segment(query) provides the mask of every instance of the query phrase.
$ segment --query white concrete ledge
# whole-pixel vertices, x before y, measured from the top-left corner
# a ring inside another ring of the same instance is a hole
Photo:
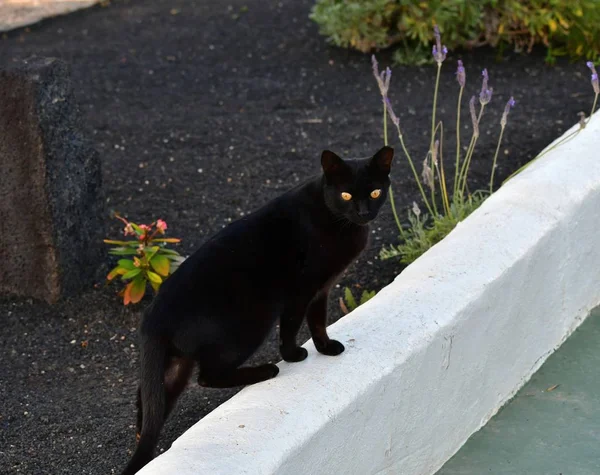
[[[0,31],[7,31],[36,23],[46,18],[66,14],[81,9],[86,8],[100,2],[100,0],[0,0]]]
[[[330,335],[346,343],[346,352],[335,358],[319,355],[308,342],[309,359],[297,364],[280,363],[281,373],[274,380],[249,387],[202,419],[140,473],[150,474],[207,475],[391,474],[416,475],[433,473],[507,401],[600,301],[600,119],[597,115],[585,130],[506,184],[452,233],[413,264],[369,302],[330,327]]]

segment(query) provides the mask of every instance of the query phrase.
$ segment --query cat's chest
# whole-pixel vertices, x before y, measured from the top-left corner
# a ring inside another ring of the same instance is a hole
[[[318,237],[316,245],[312,247],[312,251],[311,261],[316,262],[327,273],[335,274],[343,271],[362,251],[366,247],[368,239],[368,227],[360,227],[362,228],[348,230],[345,232],[321,232]]]

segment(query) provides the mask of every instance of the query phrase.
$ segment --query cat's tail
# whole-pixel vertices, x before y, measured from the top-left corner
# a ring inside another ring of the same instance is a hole
[[[141,334],[140,350],[141,370],[140,378],[141,406],[143,413],[143,419],[141,432],[138,445],[129,463],[121,475],[133,475],[153,459],[155,450],[165,417],[165,389],[164,385],[166,352],[165,344],[160,338]]]

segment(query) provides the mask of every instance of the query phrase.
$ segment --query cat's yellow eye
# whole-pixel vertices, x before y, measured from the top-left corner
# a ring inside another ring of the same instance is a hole
[[[350,193],[346,192],[342,192],[341,195],[342,199],[345,201],[350,201],[352,199],[352,195]]]
[[[381,193],[381,189],[374,189],[370,194],[371,198],[376,199],[380,197]]]

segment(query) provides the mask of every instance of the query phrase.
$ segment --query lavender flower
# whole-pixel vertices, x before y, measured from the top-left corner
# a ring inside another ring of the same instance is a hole
[[[594,62],[588,61],[586,64],[589,69],[590,69],[592,73],[591,77],[591,81],[595,94],[600,94],[600,90],[599,79],[598,74],[593,63]]]
[[[466,74],[465,69],[461,60],[458,60],[458,65],[456,74],[457,78],[457,80],[461,88],[465,88],[466,78]]]
[[[399,119],[394,112],[390,101],[388,97],[384,95],[384,102],[386,106],[391,120],[398,130],[400,134],[400,130]]]
[[[373,73],[378,85],[380,92],[383,97],[386,97],[388,92],[391,78],[391,70],[388,66],[385,71],[379,72],[378,63],[374,54],[372,57],[372,63]]]
[[[507,119],[510,109],[515,106],[516,103],[513,97],[511,96],[509,100],[507,102],[501,120],[501,127],[503,128],[505,127],[507,123]]]
[[[441,44],[441,37],[439,29],[437,25],[434,28],[434,34],[436,42],[436,45],[434,45],[432,50],[432,54],[435,60],[438,64],[440,66],[445,59],[448,52],[446,46]]]
[[[475,108],[476,97],[474,96],[473,95],[469,103],[470,112],[472,121],[473,130],[473,134],[476,138],[477,137],[479,136],[479,132],[478,119]]]
[[[493,88],[489,88],[488,85],[489,78],[488,74],[487,69],[483,69],[482,74],[483,78],[481,91],[479,97],[480,103],[484,106],[490,102],[492,97],[493,92]]]
[[[424,184],[430,188],[432,191],[434,188],[434,176],[433,171],[429,166],[427,162],[427,158],[425,158],[423,162],[423,166],[422,177]]]

